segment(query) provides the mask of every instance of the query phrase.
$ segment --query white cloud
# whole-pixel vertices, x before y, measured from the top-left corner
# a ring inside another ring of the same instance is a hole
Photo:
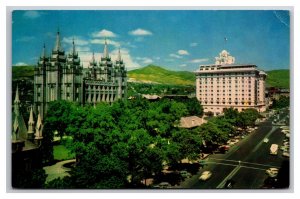
[[[104,46],[105,42],[105,39],[92,39],[90,42],[90,43],[95,44],[103,44]],[[120,45],[120,43],[112,40],[107,39],[106,41],[108,45],[112,45],[116,47],[119,47]]]
[[[144,64],[148,64],[153,63],[153,60],[151,58],[145,57],[136,57],[135,59],[140,61]]]
[[[160,57],[154,57],[155,60],[160,60]]]
[[[190,43],[190,47],[193,47],[198,46],[198,43],[194,42],[192,43]]]
[[[40,17],[40,13],[37,11],[26,11],[23,16],[27,18],[34,19]]]
[[[189,62],[191,63],[199,63],[206,62],[210,59],[206,58],[203,58],[199,59],[194,59]]]
[[[35,38],[32,36],[24,36],[15,40],[18,42],[28,42],[33,40]]]
[[[125,67],[128,69],[138,68],[142,66],[141,65],[134,61],[133,60],[133,59],[130,54],[130,51],[127,49],[122,49],[120,50],[121,52],[121,57],[125,64]],[[111,57],[114,61],[117,60],[118,56],[118,52],[119,50],[117,49],[115,49],[110,53]]]
[[[147,36],[152,35],[152,31],[151,33],[150,31],[139,28],[138,29],[130,31],[129,33],[130,35],[139,36]]]
[[[75,45],[78,46],[83,46],[88,44],[89,43],[88,41],[83,39],[79,36],[73,36],[69,37],[64,37],[62,41],[63,42],[68,44],[72,44],[74,38]]]
[[[186,67],[188,65],[186,64],[182,64],[178,66],[182,67]]]
[[[28,64],[23,62],[19,62],[15,64],[13,65],[15,66],[27,66]]]
[[[164,61],[168,62],[172,62],[176,60],[172,59],[166,58],[168,59],[164,59]]]
[[[142,67],[136,62],[134,62],[130,54],[130,51],[126,49],[121,49],[121,57],[125,64],[125,67],[130,70],[130,69]],[[79,52],[79,55],[81,62],[86,69],[88,67],[90,62],[92,59],[92,54],[94,54],[90,51],[81,51],[83,52]],[[118,49],[115,49],[111,51],[110,50],[109,54],[113,62],[114,62],[117,60],[118,56]],[[103,55],[102,53],[94,53],[95,59],[97,63],[98,63]]]
[[[173,54],[169,54],[170,57],[178,58],[178,59],[182,58],[182,56],[175,54],[171,53]]]
[[[92,33],[92,37],[108,37],[106,38],[116,37],[117,35],[111,31],[104,29],[102,30],[101,31]]]
[[[188,51],[184,50],[179,50],[176,52],[180,55],[189,55]]]

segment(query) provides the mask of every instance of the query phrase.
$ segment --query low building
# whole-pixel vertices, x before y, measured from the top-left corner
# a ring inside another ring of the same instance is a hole
[[[179,127],[184,128],[190,129],[195,128],[203,124],[204,123],[206,123],[206,119],[205,121],[204,119],[197,116],[190,116],[188,117],[181,117]]]

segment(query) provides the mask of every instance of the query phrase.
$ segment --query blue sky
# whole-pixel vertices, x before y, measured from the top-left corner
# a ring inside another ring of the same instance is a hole
[[[63,48],[69,53],[73,37],[83,65],[87,67],[93,52],[95,52],[96,60],[99,61],[103,50],[104,39],[107,39],[112,60],[116,58],[119,46],[126,66],[129,70],[145,66],[149,64],[159,65],[172,70],[183,70],[194,71],[202,64],[213,64],[217,55],[224,49],[230,52],[238,64],[255,64],[262,70],[286,69],[290,67],[290,17],[288,11],[271,10],[267,11],[263,10],[253,11],[230,10],[226,11],[190,10],[174,11],[168,10],[140,11],[136,10],[76,11],[67,10],[61,11],[49,10],[25,11],[14,11],[12,15],[12,65],[35,65],[45,42],[48,55],[54,46],[56,33],[59,28]]]

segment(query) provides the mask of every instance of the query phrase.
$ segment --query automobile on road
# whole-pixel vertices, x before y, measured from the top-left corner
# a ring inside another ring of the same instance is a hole
[[[210,177],[211,179],[212,173],[209,171],[204,171],[199,178],[199,180],[205,181],[209,179]]]
[[[266,137],[263,141],[264,143],[268,143],[269,141],[268,137],[267,139]]]
[[[272,177],[272,178],[277,176],[278,174],[278,169],[276,168],[270,168],[266,170],[266,174],[270,177]]]

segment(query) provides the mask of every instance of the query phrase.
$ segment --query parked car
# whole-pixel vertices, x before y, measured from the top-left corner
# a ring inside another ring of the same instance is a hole
[[[210,171],[204,171],[199,178],[199,180],[205,181],[211,178],[212,174]]]
[[[162,182],[158,184],[159,188],[166,188],[171,187],[171,184],[167,182]]]
[[[282,156],[286,157],[290,157],[289,153],[287,152],[283,152]]]
[[[219,147],[219,151],[222,153],[223,153],[227,152],[230,148],[230,146],[228,145],[222,145]]]
[[[270,177],[272,177],[272,178],[277,176],[278,174],[278,168],[270,168],[266,170],[266,174]]]
[[[192,176],[191,173],[188,172],[184,170],[185,171],[180,171],[180,175],[184,178],[188,178]]]

